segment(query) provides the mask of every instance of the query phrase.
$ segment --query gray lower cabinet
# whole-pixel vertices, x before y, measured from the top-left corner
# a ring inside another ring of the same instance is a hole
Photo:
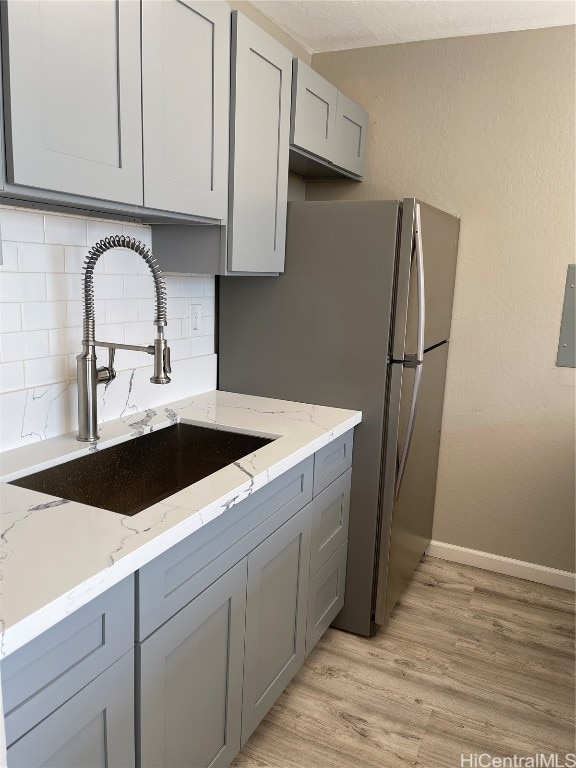
[[[140,700],[139,747],[141,768],[215,768],[228,765],[240,747],[242,696],[242,671],[244,651],[244,632],[247,561],[245,557],[137,647],[137,666],[140,672]]]
[[[297,671],[304,660],[310,543],[310,519],[312,508],[310,503],[248,555],[248,577],[242,720],[242,745],[246,741]]]
[[[343,607],[346,575],[347,545],[347,539],[310,580],[308,587],[308,609],[306,639],[306,656],[310,652]]]
[[[140,49],[140,3],[116,0],[82,3],[63,0],[21,2],[11,0],[2,4],[2,31],[7,185],[19,185],[139,205],[143,203]]]
[[[135,768],[134,731],[134,654],[130,651],[80,691],[11,746],[8,750],[8,764],[10,768]]]

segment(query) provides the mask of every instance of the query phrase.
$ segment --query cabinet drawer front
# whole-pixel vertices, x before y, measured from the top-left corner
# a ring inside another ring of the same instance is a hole
[[[133,577],[129,577],[95,599],[3,660],[1,668],[7,743],[10,744],[66,701],[76,692],[133,647],[134,583]]]
[[[313,458],[310,457],[243,501],[236,505],[144,567],[138,572],[139,610],[138,639],[142,640],[188,603],[268,536],[276,528],[292,516],[312,499]]]
[[[329,161],[333,162],[336,146],[336,129],[337,89],[302,61],[294,58],[293,67],[291,133],[291,143]]]
[[[339,166],[360,176],[364,176],[368,123],[368,113],[339,91],[337,100],[336,129],[336,151],[334,163]]]
[[[197,768],[218,768],[228,765],[240,748],[240,735],[247,562],[244,558],[137,648],[137,655],[140,680],[141,718],[140,731],[142,768],[179,768],[186,766]]]
[[[246,741],[300,667],[304,659],[310,537],[311,503],[269,537],[248,556],[248,572],[242,724],[242,745]]]
[[[321,637],[342,608],[344,603],[347,551],[348,542],[346,540],[335,553],[310,581],[308,588],[308,609],[306,639],[306,656]]]
[[[8,2],[3,19],[7,88],[5,93],[8,181],[15,184],[142,206],[142,147],[139,3],[105,0],[93,3],[57,2]]]
[[[8,768],[36,768],[42,766],[55,766],[63,768],[135,768],[134,720],[134,652],[130,651],[113,665],[54,712],[8,749]]]
[[[313,494],[315,496],[321,492],[352,465],[353,434],[353,430],[351,430],[330,443],[315,454]]]
[[[350,504],[351,468],[313,499],[310,569],[310,578],[324,565],[348,537],[349,508]]]

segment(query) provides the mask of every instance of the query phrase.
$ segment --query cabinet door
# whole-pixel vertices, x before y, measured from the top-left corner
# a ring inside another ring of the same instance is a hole
[[[90,0],[82,2],[32,0],[25,2],[10,0],[4,7],[2,16],[5,81],[7,179],[10,183],[134,204],[142,205],[142,144],[140,54],[140,4],[126,0]]]
[[[157,0],[142,2],[142,80],[144,159],[144,203],[148,207],[226,220],[228,188],[230,9],[225,2],[197,2],[193,0]]]
[[[230,214],[228,238],[228,270],[233,271],[258,272],[281,272],[284,268],[288,178],[292,54],[245,16],[235,11],[233,15],[232,36],[232,104],[230,196]]]
[[[336,149],[336,129],[337,89],[302,61],[294,59],[293,80],[291,137],[292,144],[329,161],[333,162]]]
[[[312,649],[344,606],[344,599],[346,575],[347,548],[348,544],[347,539],[310,580],[308,590],[308,607],[306,641],[306,656]]]
[[[336,146],[334,158],[334,164],[360,176],[364,175],[368,122],[368,113],[339,91],[337,100],[336,121]]]
[[[242,744],[246,741],[304,661],[310,542],[311,508],[309,504],[248,555],[248,577],[242,723]]]
[[[240,748],[240,723],[242,703],[242,670],[244,647],[244,628],[246,597],[246,557],[161,627],[138,647],[141,711],[140,735],[142,768],[181,768],[186,765],[195,768],[227,766]]]
[[[134,653],[130,651],[93,681],[11,746],[8,750],[8,767],[13,768],[135,768],[134,718]]]

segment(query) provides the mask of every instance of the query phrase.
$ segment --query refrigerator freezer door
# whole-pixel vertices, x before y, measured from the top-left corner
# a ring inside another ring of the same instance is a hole
[[[219,344],[219,388],[231,391],[362,410],[363,422],[355,429],[345,607],[335,622],[339,627],[365,635],[370,634],[380,486],[392,300],[398,235],[399,201],[353,202],[291,202],[288,207],[286,270],[280,277],[228,277],[220,279]]]
[[[396,498],[394,483],[387,479],[395,476],[397,457],[401,452],[406,434],[415,372],[415,368],[405,368],[400,364],[391,364],[391,407],[399,405],[399,418],[395,421],[389,420],[386,447],[386,466],[387,480],[384,492],[384,508],[389,511],[384,515],[380,532],[380,548],[375,617],[376,623],[383,624],[398,601],[431,538],[443,404],[448,345],[444,343],[425,354],[414,430],[402,483]]]
[[[419,314],[417,285],[418,277],[413,234],[417,204],[420,208],[420,228],[423,246],[425,303],[426,313],[424,341],[424,348],[428,349],[449,338],[460,222],[458,218],[409,197],[403,201],[402,225],[396,306],[396,314],[393,347],[393,358],[398,361],[416,353]]]

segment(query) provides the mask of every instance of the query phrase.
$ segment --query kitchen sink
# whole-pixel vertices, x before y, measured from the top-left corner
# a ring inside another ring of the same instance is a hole
[[[184,423],[178,423],[143,436],[131,439],[116,445],[12,481],[13,485],[131,516],[250,454],[273,441],[268,438],[201,427]]]

